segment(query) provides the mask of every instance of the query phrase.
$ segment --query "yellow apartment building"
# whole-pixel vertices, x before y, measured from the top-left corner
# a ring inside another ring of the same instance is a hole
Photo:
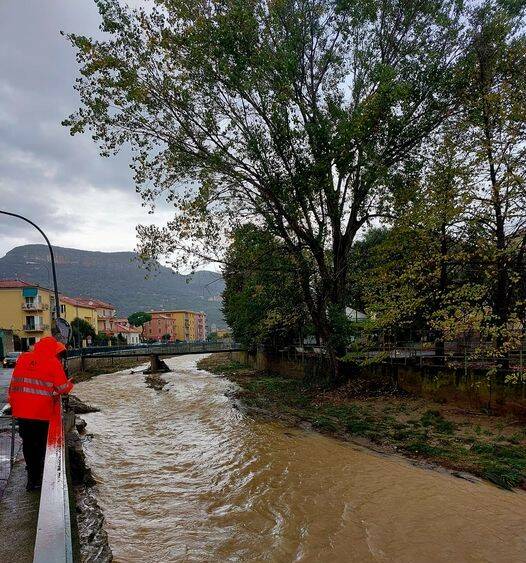
[[[51,335],[52,310],[54,306],[54,295],[52,291],[46,288],[19,280],[0,280],[0,327],[13,331],[15,339],[19,341],[21,349],[26,350],[42,337]]]
[[[76,298],[71,298],[60,294],[61,316],[70,323],[76,318],[79,318],[89,323],[94,329],[96,333],[98,330],[98,313],[97,306],[93,304],[89,304],[87,300]]]
[[[43,287],[20,280],[0,280],[0,328],[12,331],[18,347],[22,350],[26,350],[42,338],[51,335],[51,327],[55,312],[55,302],[54,293],[51,289]],[[78,317],[86,321],[98,332],[98,307],[101,302],[69,297],[60,294],[60,308],[61,316],[71,323],[74,318]]]
[[[170,311],[149,311],[153,318],[160,317],[167,317],[173,320],[173,328],[170,336],[172,340],[191,341],[200,340],[204,340],[206,336],[206,314],[203,312],[199,312],[187,310],[172,310]]]

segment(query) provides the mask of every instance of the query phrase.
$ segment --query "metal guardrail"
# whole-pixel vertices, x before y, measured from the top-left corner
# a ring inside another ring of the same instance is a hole
[[[514,382],[526,383],[526,343],[523,343],[521,348],[509,351],[506,356],[507,365],[506,370],[499,366],[504,358],[489,354],[492,351],[490,345],[477,343],[446,342],[443,354],[438,354],[434,342],[422,342],[409,341],[407,342],[385,343],[380,346],[364,346],[360,348],[348,349],[347,361],[389,364],[417,364],[421,367],[458,369],[471,370],[492,370],[498,368],[501,374],[512,376]],[[316,357],[321,361],[328,355],[324,346],[300,345],[291,345],[275,351],[283,357],[303,362],[308,357]]]
[[[1,496],[6,485],[12,469],[20,442],[17,443],[16,426],[16,420],[10,415],[1,414],[0,417],[0,496]]]
[[[65,434],[64,430],[61,397],[57,396],[54,400],[53,414],[49,426],[43,480],[42,485],[33,563],[72,563],[73,557],[69,496],[65,450]]]

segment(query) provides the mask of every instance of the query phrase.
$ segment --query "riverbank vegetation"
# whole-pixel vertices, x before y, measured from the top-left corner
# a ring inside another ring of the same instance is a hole
[[[412,459],[436,464],[467,478],[464,472],[486,479],[504,488],[526,487],[526,432],[523,424],[510,418],[497,417],[436,403],[406,394],[388,384],[380,386],[367,380],[355,380],[340,388],[328,391],[306,385],[302,380],[275,376],[249,368],[232,360],[228,354],[214,354],[199,361],[198,367],[217,374],[224,375],[241,386],[235,395],[251,412],[295,424],[309,423],[313,429],[341,438],[349,438],[367,443],[388,452],[399,453]]]

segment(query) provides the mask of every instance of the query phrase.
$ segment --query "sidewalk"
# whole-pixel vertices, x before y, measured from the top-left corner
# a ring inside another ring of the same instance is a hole
[[[0,562],[32,563],[38,515],[40,492],[26,492],[25,488],[26,482],[25,464],[23,460],[17,460],[13,467],[10,477],[0,503]]]

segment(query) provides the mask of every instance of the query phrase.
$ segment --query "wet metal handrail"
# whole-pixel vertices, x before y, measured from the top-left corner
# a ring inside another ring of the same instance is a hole
[[[53,415],[49,425],[45,463],[41,494],[33,563],[71,563],[73,559],[70,511],[65,450],[65,437],[63,421],[61,397],[57,396],[54,400]]]
[[[0,498],[6,485],[13,467],[16,453],[16,424],[14,418],[6,413],[7,404],[0,412],[0,456],[1,460],[0,467]]]

